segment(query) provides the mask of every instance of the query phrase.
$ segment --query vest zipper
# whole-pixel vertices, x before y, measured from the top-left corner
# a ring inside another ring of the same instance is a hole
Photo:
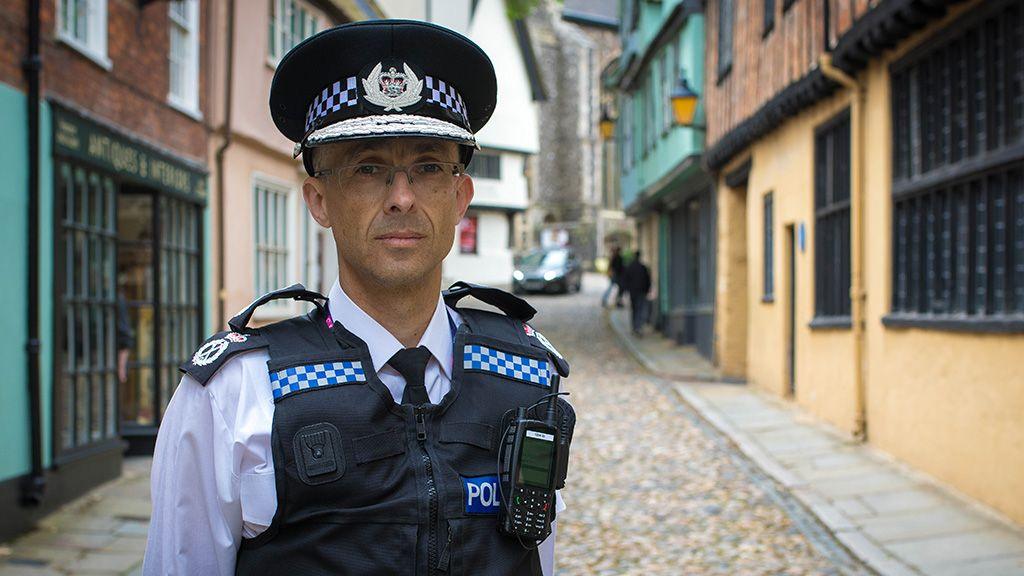
[[[435,574],[435,565],[439,564],[437,560],[438,553],[437,546],[437,539],[438,495],[433,472],[432,462],[425,445],[427,435],[422,408],[415,408],[417,436],[422,452],[421,459],[424,465],[426,474],[426,485],[429,504],[428,527],[428,574]]]
[[[438,569],[443,572],[448,572],[450,557],[450,551],[452,536],[451,522],[447,522],[447,540],[439,558],[437,566]]]

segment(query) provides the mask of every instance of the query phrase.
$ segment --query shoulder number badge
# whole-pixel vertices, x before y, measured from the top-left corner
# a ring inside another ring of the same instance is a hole
[[[417,77],[408,64],[403,63],[403,72],[398,72],[393,65],[387,71],[383,71],[383,63],[379,62],[362,82],[365,93],[365,99],[374,104],[383,107],[385,111],[402,111],[403,107],[414,105],[420,101],[423,81]]]

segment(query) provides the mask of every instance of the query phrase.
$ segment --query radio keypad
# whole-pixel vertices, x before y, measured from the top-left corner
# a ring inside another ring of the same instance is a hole
[[[515,499],[516,506],[512,506],[512,523],[515,529],[539,537],[543,535],[546,527],[546,519],[551,500],[551,492],[525,486],[517,486]]]

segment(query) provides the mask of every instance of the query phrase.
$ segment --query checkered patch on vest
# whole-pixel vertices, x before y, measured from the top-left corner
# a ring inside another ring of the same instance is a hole
[[[468,370],[488,372],[529,383],[546,387],[550,385],[550,367],[547,361],[517,355],[479,345],[467,345],[464,349],[464,370]]]
[[[366,382],[366,377],[360,361],[338,361],[325,363],[297,366],[270,373],[270,377],[274,399],[277,400],[291,393],[303,390],[328,387],[341,384],[360,382]]]

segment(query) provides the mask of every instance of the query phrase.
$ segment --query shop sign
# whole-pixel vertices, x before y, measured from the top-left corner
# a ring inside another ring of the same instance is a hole
[[[206,174],[177,159],[143,144],[128,139],[101,125],[63,108],[53,106],[54,149],[56,154],[76,158],[125,178],[163,190],[194,197],[206,198]]]

